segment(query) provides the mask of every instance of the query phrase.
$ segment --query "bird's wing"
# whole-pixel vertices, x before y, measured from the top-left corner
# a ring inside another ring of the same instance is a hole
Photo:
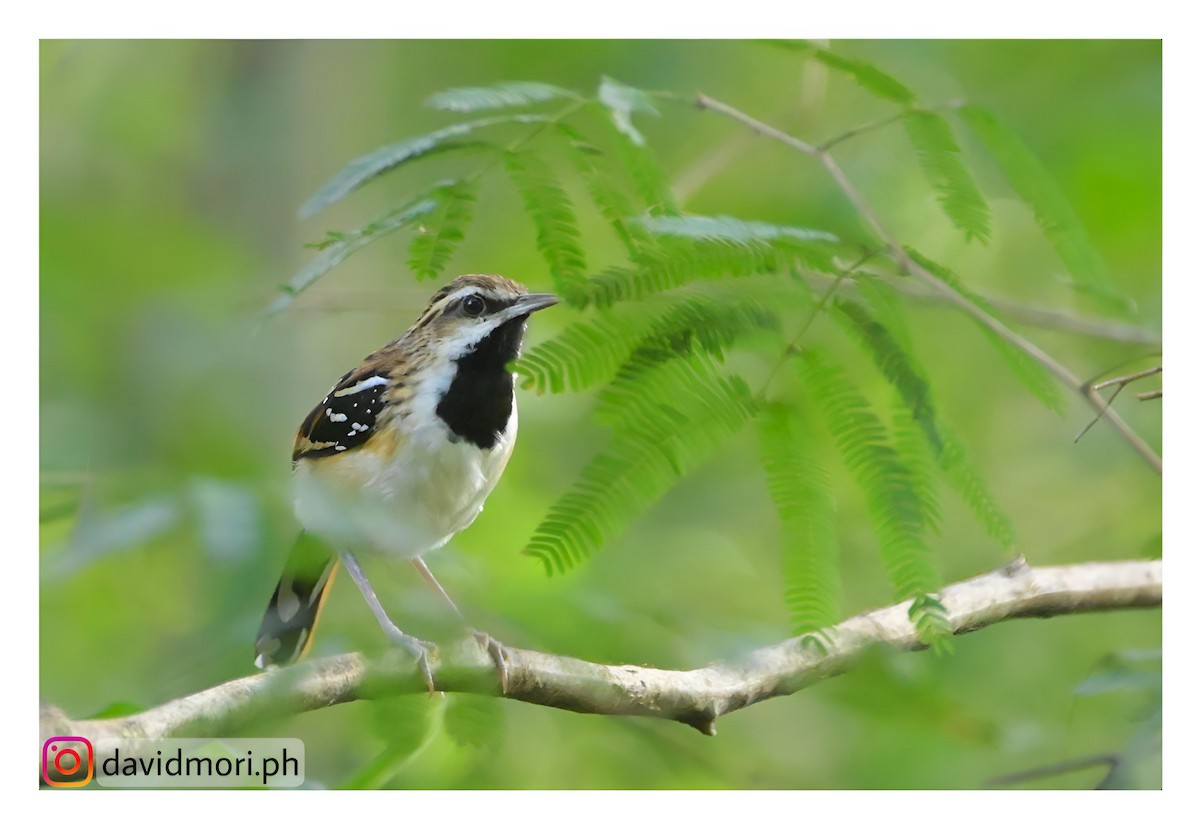
[[[340,454],[357,448],[365,444],[375,432],[377,422],[385,405],[385,394],[389,385],[388,373],[376,363],[369,361],[358,368],[344,375],[322,401],[312,409],[299,428],[294,442],[292,458],[294,463],[303,458],[316,458]]]

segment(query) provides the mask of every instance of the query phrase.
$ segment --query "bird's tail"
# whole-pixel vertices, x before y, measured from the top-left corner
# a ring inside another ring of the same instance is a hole
[[[339,565],[339,556],[314,535],[302,532],[295,542],[280,579],[263,617],[255,643],[255,665],[261,669],[274,665],[284,665],[298,660],[304,656],[311,645],[315,628]]]

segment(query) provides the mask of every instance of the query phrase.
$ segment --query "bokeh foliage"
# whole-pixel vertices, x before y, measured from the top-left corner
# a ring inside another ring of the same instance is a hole
[[[955,272],[965,290],[1158,328],[1160,307],[1160,48],[1150,43],[845,43],[827,50],[770,43],[526,43],[44,43],[42,53],[42,696],[81,716],[122,701],[142,707],[247,672],[252,634],[294,528],[287,507],[287,451],[296,419],[345,367],[408,325],[439,272],[502,272],[586,304],[609,304],[629,284],[618,268],[678,212],[758,221],[721,228],[819,228],[842,239],[864,238],[861,222],[816,164],[718,118],[634,90],[705,91],[816,143],[894,112],[880,103],[971,101],[972,138],[925,110],[843,142],[836,153],[900,239]],[[1157,612],[1008,623],[961,641],[951,656],[881,654],[851,675],[732,716],[710,742],[665,723],[600,720],[491,700],[425,699],[353,705],[262,728],[307,739],[310,778],[326,785],[554,787],[962,787],[1073,756],[1145,749],[1146,683],[1112,681],[1099,693],[1094,676],[1160,643]],[[633,309],[612,322],[567,309],[538,315],[530,350],[590,319],[609,356],[564,377],[547,368],[522,397],[522,439],[509,471],[478,522],[430,562],[476,623],[509,643],[611,661],[690,667],[789,635],[798,610],[824,620],[891,601],[893,592],[876,550],[877,514],[849,474],[796,488],[759,461],[810,446],[775,406],[732,439],[725,432],[682,483],[642,480],[639,497],[667,495],[584,563],[549,581],[521,551],[548,510],[606,443],[605,427],[642,398],[594,388],[617,373],[630,326],[670,323],[681,329],[708,304],[731,309],[720,331],[761,328],[769,312],[733,301],[752,291],[696,297],[674,317]],[[952,581],[1005,563],[1011,534],[1034,565],[1160,554],[1161,483],[1103,426],[1071,444],[1090,412],[1073,397],[1049,412],[961,314],[884,296],[842,304],[815,322],[808,345],[837,344],[841,369],[813,355],[800,362],[800,384],[844,390],[842,371],[894,431],[897,446],[947,438],[970,477],[993,497],[941,504],[940,530],[913,560]],[[506,116],[527,127],[537,115],[458,114],[482,101],[445,95],[422,107],[433,92],[527,79],[484,103],[572,106],[593,95],[618,116],[606,153],[554,153],[514,142],[494,172],[464,121]],[[1086,376],[1154,358],[1155,346],[1027,328],[1042,346]],[[316,652],[379,648],[380,636],[351,587],[336,586]],[[385,600],[422,632],[449,623],[405,568],[396,566]],[[840,560],[813,564],[840,584],[839,595],[780,588],[804,561],[786,553],[799,532]],[[366,169],[426,156],[301,222],[292,208],[355,189],[335,171],[356,156]],[[918,365],[880,361],[880,328],[903,316],[901,343]],[[1156,448],[1161,442],[1157,404],[1120,402],[1121,409]],[[762,380],[762,365],[733,351],[722,368]],[[836,526],[804,523],[815,501],[836,506]],[[937,391],[938,419],[922,418],[925,382]],[[854,402],[804,418],[839,422]],[[611,155],[629,178],[618,186],[602,163]],[[1000,131],[1011,128],[1030,149],[1015,153]],[[1157,785],[1154,768],[1121,784]],[[840,459],[826,446],[820,461],[832,471]],[[705,241],[685,238],[672,261]],[[872,73],[867,63],[884,66],[903,83]]]

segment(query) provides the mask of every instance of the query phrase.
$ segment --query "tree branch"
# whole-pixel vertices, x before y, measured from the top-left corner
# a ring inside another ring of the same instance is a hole
[[[907,615],[911,601],[857,615],[816,635],[792,639],[754,651],[738,661],[679,671],[628,665],[602,665],[569,657],[509,648],[509,699],[584,713],[656,717],[682,722],[713,736],[716,718],[773,697],[787,695],[849,670],[858,655],[880,644],[911,651],[925,648]],[[234,680],[124,718],[72,721],[59,709],[43,703],[40,724],[42,740],[57,735],[77,735],[91,739],[225,736],[261,719],[289,715],[361,699],[426,692],[412,660],[396,652],[374,661],[354,652]],[[945,587],[940,596],[955,636],[1013,618],[1045,617],[1115,609],[1162,606],[1162,561],[1137,561],[1031,568],[1020,558],[1002,569]],[[443,653],[432,665],[438,690],[500,696],[497,672],[488,652],[471,637]]]
[[[1030,356],[1072,391],[1081,395],[1102,417],[1106,419],[1156,473],[1162,475],[1162,460],[1154,450],[1085,382],[1039,347],[963,296],[912,258],[906,249],[889,234],[875,210],[849,178],[834,156],[826,149],[812,145],[759,120],[729,105],[700,93],[694,101],[699,108],[718,112],[765,136],[782,143],[820,162],[843,194],[877,238],[885,244],[901,272],[910,274],[948,303],[957,307]]]

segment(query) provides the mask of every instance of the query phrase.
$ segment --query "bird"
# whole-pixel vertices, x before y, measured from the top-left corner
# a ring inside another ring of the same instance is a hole
[[[294,511],[302,529],[265,611],[255,643],[255,665],[261,669],[289,664],[305,656],[339,566],[344,566],[389,639],[413,655],[429,691],[435,690],[429,657],[432,645],[403,631],[387,616],[357,557],[379,555],[409,559],[425,581],[461,618],[462,614],[421,557],[442,546],[476,519],[503,472],[514,449],[518,421],[512,365],[521,349],[530,314],[559,302],[553,293],[531,293],[520,283],[499,275],[463,274],[437,291],[406,333],[367,356],[356,368],[344,374],[300,423],[292,451]],[[477,633],[497,664],[503,691],[508,688],[503,646],[485,634]]]

